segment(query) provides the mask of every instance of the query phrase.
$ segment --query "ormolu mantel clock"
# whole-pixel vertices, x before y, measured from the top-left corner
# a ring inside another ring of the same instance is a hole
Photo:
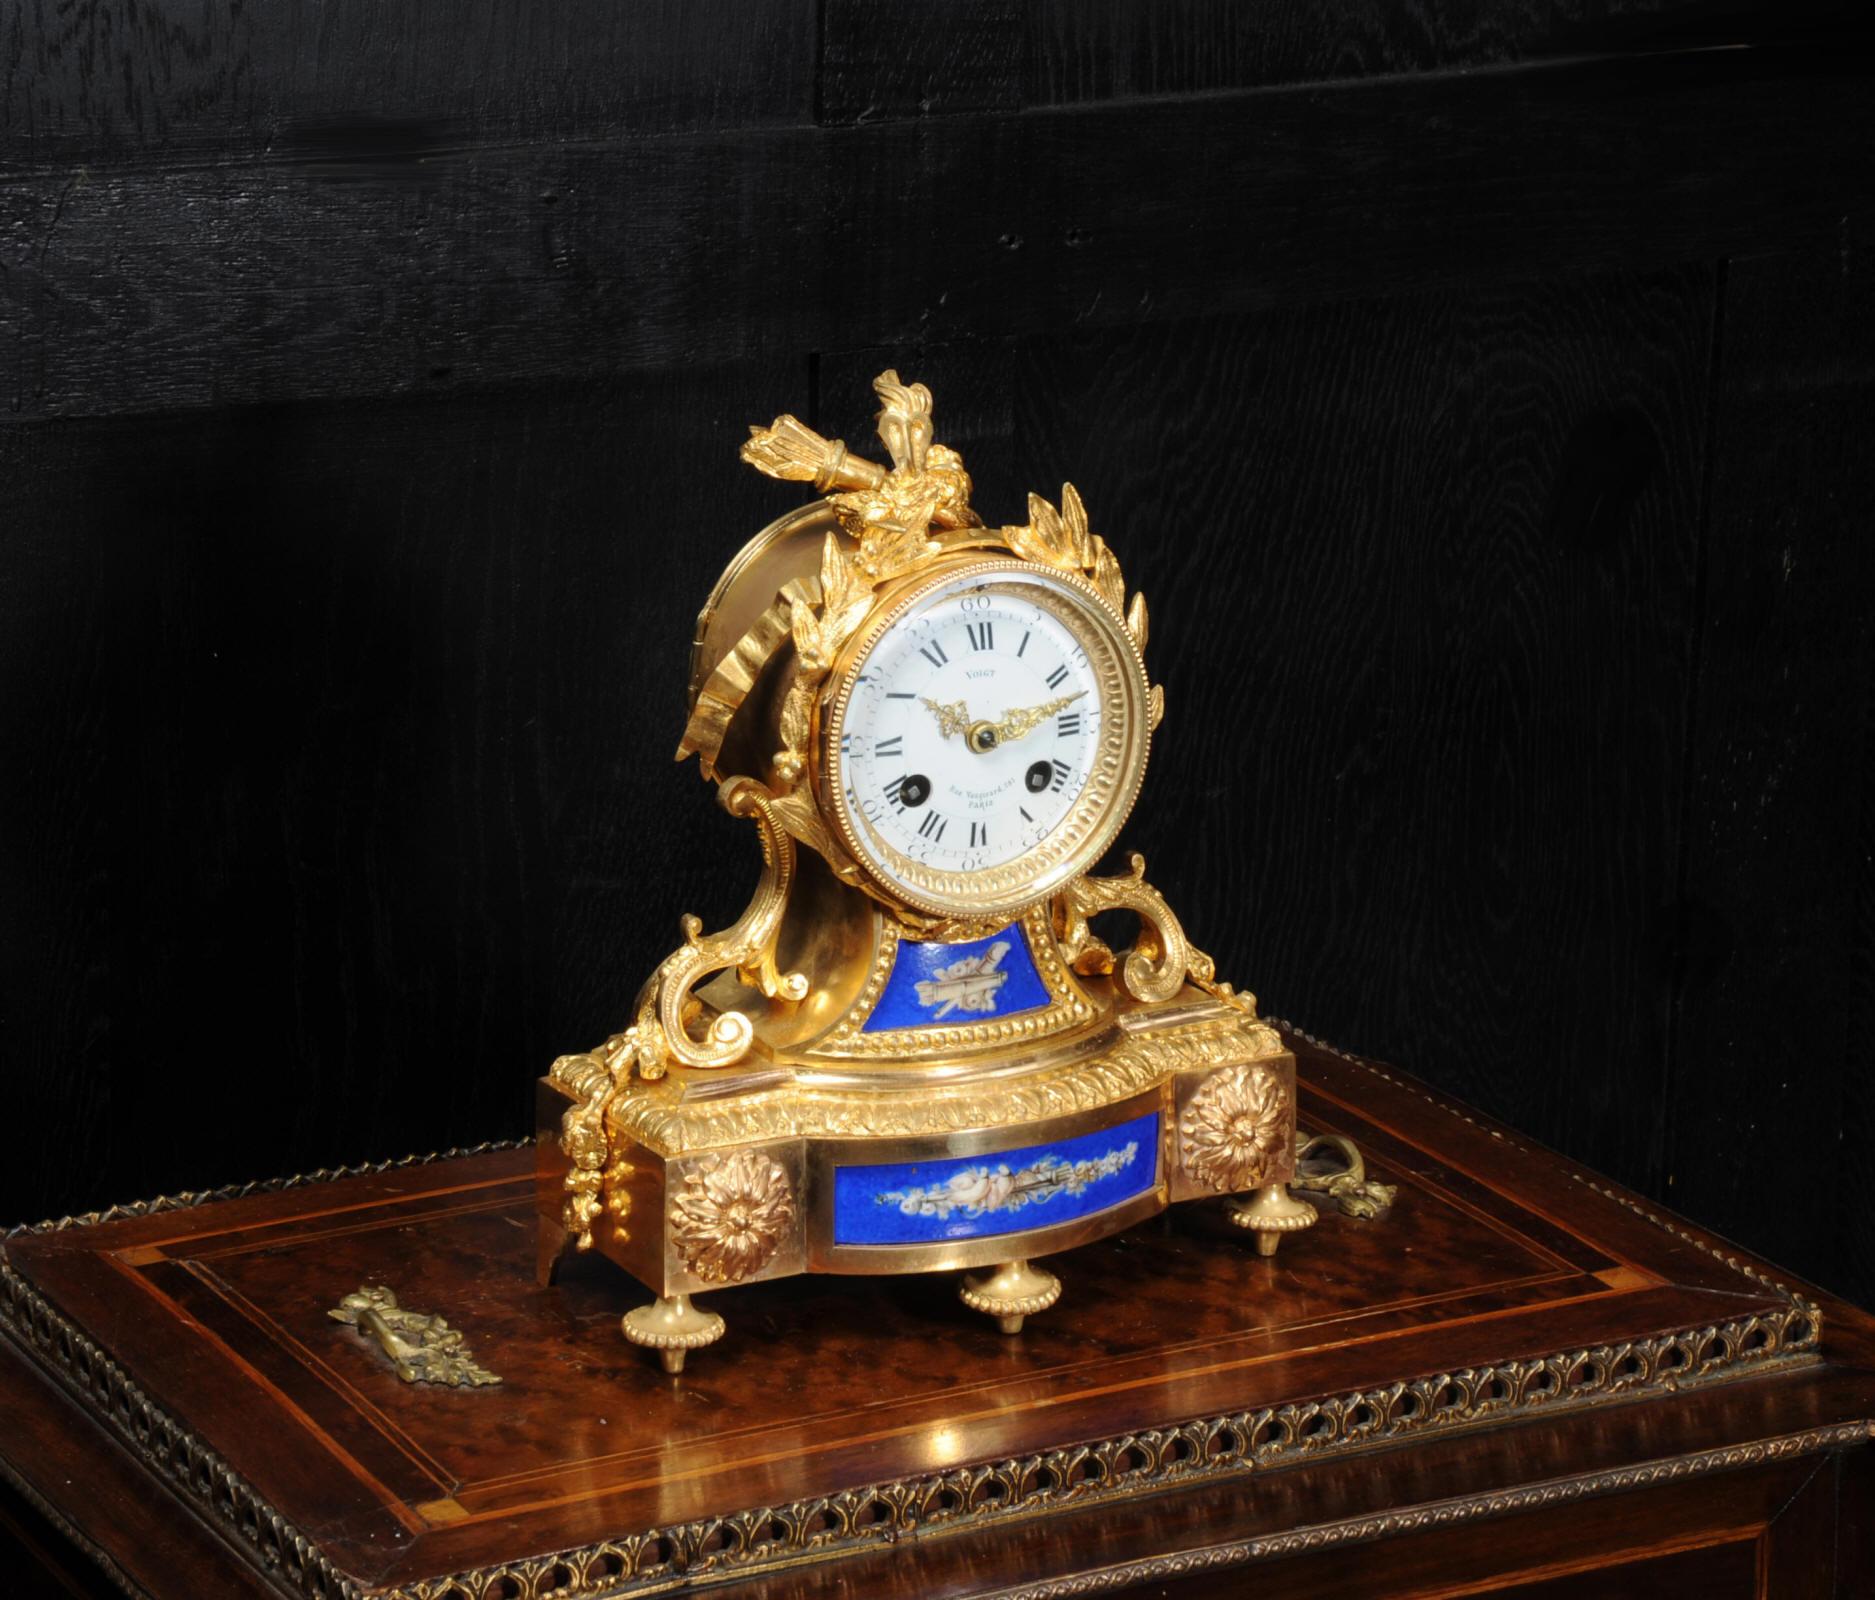
[[[549,1278],[568,1236],[632,1272],[657,1298],[623,1317],[625,1337],[660,1352],[669,1370],[724,1333],[723,1317],[691,1302],[699,1292],[804,1272],[883,1274],[968,1269],[961,1298],[1012,1333],[1059,1298],[1061,1283],[1035,1259],[1116,1232],[1181,1200],[1218,1195],[1266,1254],[1316,1213],[1287,1192],[1295,1154],[1294,1060],[1277,1034],[1190,943],[1135,855],[1127,875],[1090,877],[1134,807],[1165,700],[1146,674],[1147,612],[1069,485],[1058,507],[1032,494],[1026,524],[991,528],[975,513],[960,456],[934,441],[930,392],[887,371],[875,383],[889,470],[783,416],[742,445],[743,459],[771,476],[812,483],[822,497],[767,526],[732,559],[698,618],[680,759],[694,754],[726,810],[757,825],[765,867],[747,911],[721,933],[684,918],[684,942],[643,985],[630,1025],[591,1052],[559,1058],[540,1086],[542,1275]],[[1112,909],[1136,915],[1133,946],[1117,954],[1090,931],[1089,918]]]

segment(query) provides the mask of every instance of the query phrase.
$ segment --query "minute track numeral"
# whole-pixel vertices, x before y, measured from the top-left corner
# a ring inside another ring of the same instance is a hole
[[[987,651],[994,649],[994,639],[993,624],[989,621],[966,623],[966,631],[972,649],[978,651]]]

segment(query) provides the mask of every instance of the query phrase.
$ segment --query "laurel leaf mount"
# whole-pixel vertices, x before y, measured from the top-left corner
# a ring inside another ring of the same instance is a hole
[[[1072,484],[1063,484],[1060,511],[1043,497],[1032,492],[1028,500],[1029,520],[1026,525],[1006,526],[1001,530],[1006,545],[1023,559],[1084,575],[1117,613],[1127,615],[1124,584],[1117,559],[1101,537],[1091,532],[1083,501]],[[1143,649],[1146,615],[1141,607],[1138,628],[1131,628],[1136,642]]]
[[[1028,500],[1029,522],[1000,529],[1005,545],[1021,558],[1086,578],[1115,612],[1121,614],[1136,648],[1143,656],[1149,636],[1149,615],[1143,594],[1135,593],[1129,605],[1118,560],[1102,538],[1092,532],[1082,498],[1071,482],[1063,484],[1059,511],[1042,496],[1031,493]],[[1156,729],[1164,715],[1164,688],[1156,685],[1150,689],[1148,712],[1150,727]]]
[[[848,556],[833,533],[827,533],[823,545],[819,577],[820,599],[793,598],[790,602],[790,633],[795,653],[794,674],[783,702],[779,723],[782,746],[772,758],[778,786],[783,793],[790,792],[805,768],[815,699],[840,650],[859,627],[874,603],[873,583],[862,570],[858,558]]]

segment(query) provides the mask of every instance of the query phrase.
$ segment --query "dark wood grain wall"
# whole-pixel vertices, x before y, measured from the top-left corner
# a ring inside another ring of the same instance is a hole
[[[472,4],[26,1],[0,27],[0,1070],[9,1140],[0,1209],[8,1218],[521,1132],[534,1073],[613,1029],[686,910],[729,918],[754,869],[754,843],[672,762],[691,615],[728,552],[796,497],[735,464],[742,425],[787,408],[858,441],[879,367],[922,377],[992,516],[1070,478],[1154,605],[1154,656],[1171,708],[1132,837],[1198,939],[1273,1012],[1407,1067],[1837,1289],[1875,1301],[1875,1236],[1862,1199],[1874,1119],[1869,709],[1875,333],[1866,223],[1875,186],[1871,70],[1846,44],[1852,11],[1717,3],[1189,0]]]

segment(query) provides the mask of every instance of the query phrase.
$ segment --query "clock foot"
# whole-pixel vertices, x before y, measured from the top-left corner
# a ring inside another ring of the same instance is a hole
[[[1285,1234],[1311,1227],[1317,1220],[1317,1212],[1313,1206],[1290,1195],[1285,1184],[1276,1183],[1257,1190],[1247,1198],[1234,1200],[1227,1207],[1227,1215],[1232,1224],[1255,1232],[1258,1253],[1265,1257],[1273,1256]]]
[[[724,1319],[716,1313],[695,1308],[687,1295],[680,1294],[657,1300],[648,1306],[634,1308],[622,1318],[621,1331],[627,1340],[639,1346],[657,1350],[666,1372],[675,1375],[682,1372],[687,1351],[706,1346],[721,1338],[725,1330]]]
[[[1062,1283],[1053,1273],[1031,1266],[1026,1260],[1016,1260],[997,1267],[986,1273],[967,1276],[959,1292],[960,1298],[968,1308],[996,1317],[1001,1332],[1012,1335],[1020,1332],[1026,1317],[1052,1307],[1060,1297]]]

